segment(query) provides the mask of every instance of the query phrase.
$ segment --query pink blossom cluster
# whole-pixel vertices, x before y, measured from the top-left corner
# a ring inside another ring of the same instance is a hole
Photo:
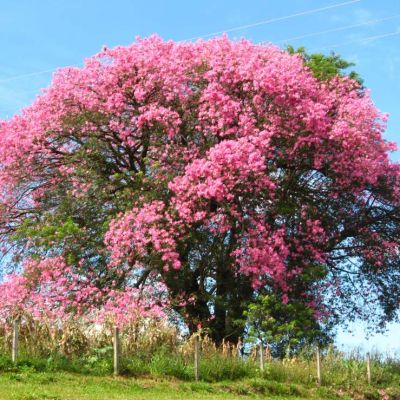
[[[164,270],[168,271],[171,266],[174,269],[179,269],[181,265],[177,251],[175,239],[176,231],[179,227],[176,223],[165,211],[165,203],[157,201],[145,205],[141,208],[135,208],[125,214],[111,223],[110,228],[105,237],[105,239],[111,254],[112,263],[117,264],[130,258],[139,259],[150,255],[148,250],[150,245],[152,251],[159,253],[164,264]]]
[[[156,285],[143,290],[132,288],[121,290],[108,288],[102,289],[97,288],[90,280],[90,276],[85,277],[74,272],[61,256],[42,260],[27,259],[24,264],[23,274],[9,274],[0,285],[0,290],[2,294],[0,298],[0,325],[18,318],[22,319],[27,316],[35,320],[59,325],[71,319],[78,319],[87,323],[100,323],[111,322],[118,325],[122,328],[137,323],[146,319],[155,320],[165,319],[164,309],[168,306],[167,301],[164,297],[165,289],[162,285]]]
[[[124,291],[120,291],[113,290],[108,293],[107,300],[96,312],[96,322],[101,324],[110,323],[120,326],[122,328],[134,325],[145,320],[153,321],[156,320],[165,320],[165,309],[169,306],[168,302],[163,295],[165,288],[162,284],[147,288],[145,292],[142,290],[134,288],[128,288]]]

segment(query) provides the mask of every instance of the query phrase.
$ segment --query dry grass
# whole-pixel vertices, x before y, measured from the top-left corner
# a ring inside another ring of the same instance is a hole
[[[26,317],[20,327],[20,354],[17,366],[12,366],[10,359],[12,331],[6,327],[0,328],[0,365],[0,371],[7,372],[28,370],[43,373],[66,371],[81,374],[106,376],[112,374],[112,325],[86,327],[78,322],[69,322],[57,327],[40,323]],[[316,362],[314,352],[310,349],[306,349],[298,356],[281,360],[273,359],[269,350],[265,349],[265,371],[261,372],[259,366],[259,350],[247,343],[242,347],[242,343],[235,345],[224,341],[221,346],[216,346],[209,337],[202,335],[201,340],[201,355],[200,374],[203,382],[211,382],[236,381],[239,388],[240,382],[251,381],[260,390],[277,391],[298,393],[293,387],[301,387],[315,390],[316,386]],[[183,337],[175,327],[155,321],[146,320],[128,327],[121,332],[121,360],[123,374],[127,376],[177,379],[181,381],[192,381],[194,375],[193,362],[195,337]],[[372,386],[367,385],[366,363],[362,354],[356,351],[351,354],[344,354],[331,347],[323,352],[322,365],[323,388],[339,395],[343,393],[353,393],[351,398],[380,399],[400,399],[400,363],[398,359],[385,358],[376,353],[372,358]],[[360,398],[359,393],[365,393]]]

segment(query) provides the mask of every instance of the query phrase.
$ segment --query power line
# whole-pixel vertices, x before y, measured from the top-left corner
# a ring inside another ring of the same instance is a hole
[[[396,15],[383,18],[370,20],[365,22],[356,24],[348,25],[336,28],[311,33],[280,40],[273,42],[276,43],[282,43],[295,40],[311,37],[320,35],[328,33],[336,32],[350,29],[362,26],[370,25],[376,23],[385,21],[397,18],[400,16],[400,14],[396,14]]]
[[[400,35],[400,30],[395,31],[384,34],[371,36],[350,41],[337,44],[329,45],[324,46],[315,48],[310,50],[311,52],[314,51],[329,48],[329,49],[333,48],[340,47],[355,43],[362,43],[377,40],[388,37]]]
[[[215,32],[200,36],[187,39],[180,41],[187,41],[214,36],[222,34],[241,30],[249,28],[272,23],[297,17],[311,14],[345,6],[362,1],[363,0],[352,0],[340,3],[339,3],[324,7],[312,9],[297,13],[275,18],[262,21],[229,29],[224,31]],[[7,78],[0,80],[0,83],[5,83],[27,77],[42,75],[43,74],[54,71],[54,69],[48,69],[46,70],[29,73],[17,75]]]
[[[301,16],[311,14],[349,5],[355,3],[362,1],[360,0],[352,0],[345,2],[339,3],[324,7],[312,9],[297,13],[275,18],[257,22],[250,24],[228,29],[228,30],[211,33],[204,35],[183,40],[183,41],[187,41],[219,35],[225,33],[232,32],[249,28],[257,26],[264,25]],[[0,83],[5,83],[22,78],[41,75],[50,72],[54,71],[54,69],[45,70],[29,73],[18,75],[13,76],[5,79],[1,79]]]
[[[258,26],[265,25],[280,21],[311,14],[349,5],[355,3],[362,1],[363,0],[353,0],[345,2],[339,3],[324,7],[312,9],[297,13],[275,18],[270,19],[261,21],[254,23],[240,26],[228,29],[223,31],[219,31],[203,35],[182,40],[183,41],[189,41],[198,39],[205,38],[241,30]]]
[[[0,83],[4,83],[22,78],[27,77],[29,77],[39,75],[50,72],[52,72],[57,68],[53,68],[53,69],[44,70],[35,72],[22,74],[20,75],[16,75],[5,79],[1,79],[0,82]]]

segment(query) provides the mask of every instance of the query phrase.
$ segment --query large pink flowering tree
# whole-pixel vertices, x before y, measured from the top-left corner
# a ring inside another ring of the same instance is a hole
[[[339,312],[344,316],[371,315],[370,306],[385,320],[395,318],[399,304],[399,168],[387,156],[396,146],[383,140],[386,117],[375,108],[367,92],[354,80],[337,74],[324,79],[315,76],[301,55],[294,55],[270,45],[257,45],[246,41],[234,42],[224,38],[180,44],[151,37],[126,47],[107,49],[86,61],[83,68],[64,68],[56,73],[51,85],[31,106],[0,126],[0,211],[3,251],[12,254],[21,274],[9,277],[25,296],[41,294],[42,309],[62,307],[63,313],[86,313],[101,307],[117,294],[143,290],[162,282],[172,308],[180,314],[191,331],[208,327],[214,340],[237,340],[243,331],[243,311],[259,292],[274,291],[283,302],[300,301],[321,317]],[[153,294],[155,304],[161,294]]]

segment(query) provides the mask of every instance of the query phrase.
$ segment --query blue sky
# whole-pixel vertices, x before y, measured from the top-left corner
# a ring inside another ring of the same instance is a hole
[[[372,92],[372,96],[378,108],[390,114],[386,138],[400,144],[400,113],[398,108],[400,92],[400,1],[394,0],[267,0],[222,0],[181,1],[173,0],[132,1],[126,0],[42,0],[38,1],[24,0],[12,1],[0,0],[0,119],[9,117],[31,102],[41,88],[49,85],[54,69],[69,65],[81,65],[83,60],[99,51],[103,45],[111,46],[129,44],[138,36],[146,36],[156,33],[165,39],[182,40],[191,39],[218,32],[228,31],[231,38],[245,37],[256,42],[271,42],[283,46],[288,43],[298,46],[304,46],[312,52],[327,52],[334,50],[348,60],[356,63],[356,69]],[[339,334],[338,343],[348,345],[378,346],[382,349],[395,347],[400,348],[400,325],[393,325],[387,337],[379,336],[371,339],[368,343],[363,340],[363,328],[359,324],[354,327],[356,335]],[[393,159],[400,159],[400,152],[393,154]]]

